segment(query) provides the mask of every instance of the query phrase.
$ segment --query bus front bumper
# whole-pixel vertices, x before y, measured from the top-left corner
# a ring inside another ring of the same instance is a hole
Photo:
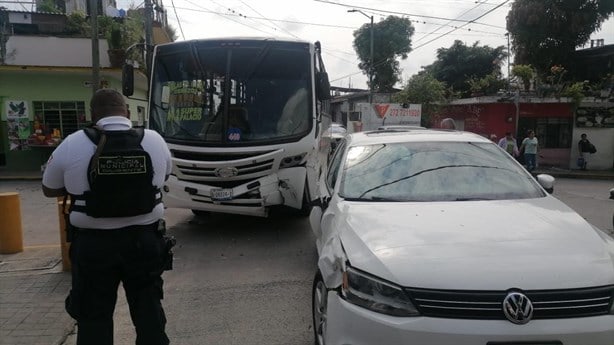
[[[306,170],[303,166],[281,170],[276,173],[252,180],[232,188],[224,189],[206,184],[207,182],[198,183],[179,180],[176,176],[171,175],[165,183],[163,201],[166,207],[173,208],[182,208],[214,212],[266,217],[270,206],[277,205],[284,205],[295,208],[301,208],[306,176]]]

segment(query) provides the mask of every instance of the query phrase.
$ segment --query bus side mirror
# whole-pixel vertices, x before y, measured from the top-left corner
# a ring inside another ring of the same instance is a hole
[[[122,70],[122,92],[124,96],[128,97],[133,95],[134,91],[134,67],[130,64],[127,63],[123,65]]]
[[[316,81],[317,85],[316,86],[317,98],[320,100],[327,100],[331,99],[330,88],[330,84],[328,76],[329,75],[325,72],[317,72],[316,77]]]

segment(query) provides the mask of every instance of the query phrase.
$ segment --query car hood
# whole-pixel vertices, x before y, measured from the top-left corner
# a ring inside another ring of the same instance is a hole
[[[409,287],[444,289],[506,290],[510,288],[529,289],[563,289],[614,284],[614,241],[605,234],[601,234],[575,212],[554,197],[548,196],[543,198],[518,200],[411,203],[372,203],[342,202],[343,217],[338,217],[335,221],[343,247],[352,266],[401,285]]]

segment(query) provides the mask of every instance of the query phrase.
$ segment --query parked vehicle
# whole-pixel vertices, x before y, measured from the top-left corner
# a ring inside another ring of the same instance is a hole
[[[318,269],[313,285],[313,325],[316,345],[363,344],[521,344],[614,345],[614,240],[595,228],[562,202],[552,196],[554,177],[547,175],[533,177],[517,162],[488,139],[471,133],[428,130],[374,131],[349,134],[341,142],[331,161],[321,192],[325,196],[311,212],[310,222],[316,238]]]
[[[325,134],[325,136],[330,137],[331,141],[331,153],[335,149],[339,141],[344,138],[347,133],[347,129],[342,124],[336,123],[332,123],[327,130]]]
[[[318,177],[329,156],[330,140],[322,134],[331,122],[328,112],[330,86],[321,55],[321,45],[300,41],[257,38],[225,38],[174,42],[156,46],[154,51],[149,104],[149,127],[164,136],[172,154],[173,166],[172,173],[164,188],[165,206],[192,209],[197,215],[206,211],[262,216],[267,216],[271,206],[284,205],[308,213],[311,199],[316,197]],[[124,85],[124,91],[131,91],[130,85]]]

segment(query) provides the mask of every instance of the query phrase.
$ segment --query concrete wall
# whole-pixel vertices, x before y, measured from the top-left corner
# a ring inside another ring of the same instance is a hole
[[[7,44],[7,53],[5,61],[6,65],[30,66],[83,67],[92,67],[92,44],[90,39],[86,38],[67,38],[36,36],[20,36],[9,36]],[[107,52],[108,46],[106,39],[99,39],[99,58],[101,67],[111,67]]]

